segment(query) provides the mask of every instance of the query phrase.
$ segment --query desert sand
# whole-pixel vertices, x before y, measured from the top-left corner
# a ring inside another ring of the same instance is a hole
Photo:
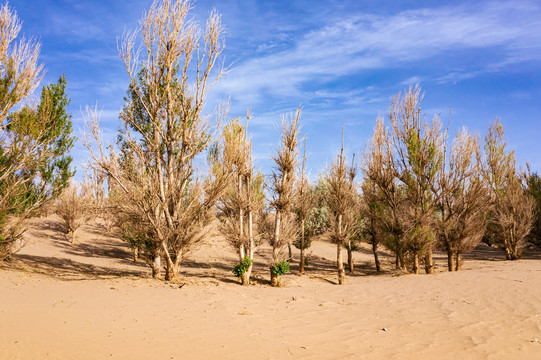
[[[9,262],[0,264],[0,359],[351,359],[541,359],[541,253],[533,249],[526,251],[523,259],[513,262],[504,261],[503,251],[483,245],[467,256],[461,272],[447,273],[444,253],[435,253],[436,275],[401,274],[393,270],[392,256],[383,255],[383,274],[375,274],[372,257],[368,249],[355,254],[356,274],[348,274],[346,285],[338,286],[334,269],[335,247],[323,241],[313,242],[306,275],[299,276],[296,264],[284,279],[285,286],[279,289],[268,286],[268,248],[262,247],[257,255],[253,286],[242,287],[230,271],[238,259],[220,236],[210,237],[208,243],[190,255],[183,264],[181,282],[173,284],[150,279],[150,270],[143,262],[133,263],[129,247],[120,241],[101,235],[97,224],[85,225],[77,235],[76,244],[68,243],[57,229],[58,220],[55,216],[35,221],[26,233],[27,245]]]

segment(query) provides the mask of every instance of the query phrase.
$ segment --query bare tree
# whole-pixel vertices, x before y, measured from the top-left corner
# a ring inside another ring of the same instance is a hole
[[[346,158],[343,147],[343,133],[342,135],[342,147],[340,152],[328,171],[326,181],[328,185],[327,199],[327,203],[332,213],[332,229],[330,233],[331,241],[337,245],[337,261],[338,283],[343,284],[345,280],[345,274],[342,257],[342,250],[345,245],[349,245],[349,251],[351,251],[351,241],[355,234],[358,228],[356,221],[357,219],[355,210],[356,206],[358,193],[355,184],[355,179],[357,172],[357,168],[354,163],[354,157],[353,157],[351,166],[347,167]],[[348,252],[349,264],[350,272],[353,272],[353,263],[352,254]]]
[[[365,178],[364,182],[365,186],[363,194],[366,204],[370,206],[366,213],[373,225],[378,228],[386,246],[395,253],[395,264],[397,269],[406,269],[406,236],[409,231],[409,224],[405,218],[407,205],[405,198],[403,187],[399,185],[394,167],[394,154],[391,146],[390,135],[382,118],[378,118],[373,135],[364,152],[362,164],[362,171]]]
[[[41,46],[38,42],[22,37],[17,44],[15,41],[19,35],[22,23],[18,17],[16,12],[6,3],[0,7],[0,73],[2,77],[0,107],[0,120],[3,131],[6,125],[5,121],[11,109],[29,95],[39,84],[43,76],[43,65],[38,64],[38,58]]]
[[[312,234],[307,234],[305,226],[306,222],[310,216],[315,204],[315,198],[310,184],[306,175],[306,138],[305,136],[303,158],[300,178],[297,184],[297,196],[296,196],[293,209],[297,217],[297,219],[300,224],[299,238],[298,246],[300,250],[299,271],[301,275],[304,274],[305,266],[305,250],[308,244],[306,236]]]
[[[407,216],[411,229],[407,235],[407,241],[406,245],[412,253],[414,261],[413,267],[414,273],[418,272],[419,257],[425,253],[425,273],[433,273],[432,247],[435,237],[434,215],[438,204],[433,193],[438,174],[441,170],[443,161],[443,139],[441,131],[441,124],[437,116],[429,123],[425,120],[420,108],[422,97],[420,86],[416,86],[394,97],[391,102],[389,117],[393,132],[390,138],[396,157],[394,163],[397,178],[403,184],[408,203]]]
[[[222,39],[223,29],[218,13],[212,12],[207,22],[202,44],[198,25],[188,17],[190,2],[186,0],[156,0],[140,22],[140,30],[125,35],[119,43],[119,52],[131,81],[128,102],[121,114],[123,127],[119,134],[120,156],[112,148],[108,154],[100,138],[97,121],[93,121],[90,132],[98,149],[93,149],[89,138],[85,143],[91,152],[94,166],[114,181],[119,190],[125,192],[127,201],[121,210],[139,217],[150,226],[149,231],[161,249],[167,265],[166,280],[172,280],[178,277],[178,264],[189,249],[199,243],[201,226],[208,221],[208,211],[225,185],[225,177],[215,182],[197,175],[196,159],[213,141],[215,132],[210,117],[203,113],[207,93],[212,86],[224,73],[223,69],[213,70],[224,46]],[[226,109],[219,109],[217,123],[221,122]],[[202,224],[193,224],[200,220]]]
[[[503,138],[504,132],[501,122],[497,119],[489,128],[485,140],[485,160],[483,164],[483,174],[490,187],[490,192],[493,203],[493,209],[491,221],[498,231],[495,241],[505,250],[507,260],[515,260],[521,257],[524,240],[532,229],[534,218],[534,200],[527,190],[526,180],[517,173],[514,149],[508,152]]]
[[[233,119],[224,129],[223,136],[223,154],[221,163],[226,172],[231,174],[231,181],[227,189],[220,197],[218,202],[220,225],[220,231],[235,249],[238,253],[240,262],[235,268],[235,272],[241,279],[242,285],[249,285],[253,265],[254,255],[260,239],[254,228],[254,216],[262,210],[265,198],[264,191],[265,184],[263,175],[258,172],[254,172],[254,168],[252,164],[252,143],[247,137],[247,127],[240,124],[237,119]],[[247,120],[251,116],[247,113]]]
[[[298,139],[300,128],[299,124],[300,112],[300,106],[289,123],[285,119],[282,119],[281,143],[273,159],[276,165],[272,175],[271,191],[272,195],[271,205],[275,212],[274,220],[273,235],[270,241],[273,250],[272,254],[271,275],[271,286],[279,286],[279,275],[283,271],[275,271],[281,262],[286,261],[283,257],[282,250],[284,246],[291,242],[294,236],[284,236],[283,230],[289,227],[285,225],[291,221],[285,221],[286,218],[290,218],[290,212],[295,196],[295,173],[298,162]]]
[[[473,250],[481,240],[486,228],[487,215],[491,209],[486,184],[481,175],[480,162],[480,146],[477,138],[463,129],[455,137],[448,154],[448,162],[444,157],[444,164],[438,180],[437,191],[439,204],[438,231],[438,236],[448,255],[448,271],[458,271],[461,266],[461,254]]]

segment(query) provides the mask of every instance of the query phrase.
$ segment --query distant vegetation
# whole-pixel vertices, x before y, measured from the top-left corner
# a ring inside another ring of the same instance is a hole
[[[73,174],[69,152],[73,145],[71,117],[67,112],[66,77],[60,76],[58,83],[43,87],[39,103],[28,105],[23,102],[40,83],[43,67],[37,63],[40,45],[23,39],[15,44],[21,25],[15,12],[6,5],[0,9],[1,47],[0,115],[2,123],[0,145],[0,261],[8,257],[20,247],[27,220],[42,213],[45,208],[54,209],[61,218],[63,229],[69,241],[76,242],[75,232],[87,219],[97,217],[104,231],[131,244],[135,261],[147,262],[155,279],[177,280],[183,259],[207,239],[213,220],[218,219],[218,229],[237,254],[239,263],[230,266],[243,285],[249,285],[257,248],[266,242],[272,247],[269,273],[271,286],[281,286],[280,277],[289,271],[293,245],[300,249],[300,274],[305,273],[306,253],[316,235],[337,245],[337,275],[339,285],[347,278],[341,251],[346,248],[348,271],[354,273],[353,253],[363,241],[371,246],[377,271],[381,270],[378,252],[383,247],[394,254],[396,268],[417,274],[423,266],[427,274],[434,273],[433,250],[443,250],[447,253],[449,272],[461,269],[462,255],[474,249],[482,240],[504,250],[508,260],[520,259],[526,240],[539,245],[541,233],[541,182],[538,174],[517,168],[514,151],[505,145],[503,128],[498,119],[489,127],[484,140],[464,129],[452,136],[437,117],[427,121],[421,109],[423,94],[418,85],[396,95],[390,102],[387,118],[377,118],[372,137],[361,154],[347,154],[343,144],[330,166],[322,171],[316,183],[310,183],[306,174],[306,138],[302,147],[301,108],[282,121],[280,140],[275,153],[272,173],[266,176],[253,163],[248,110],[246,122],[236,119],[227,120],[227,106],[220,107],[213,118],[203,114],[208,92],[227,70],[218,67],[224,47],[224,28],[217,13],[212,12],[204,29],[189,19],[189,0],[156,0],[142,19],[140,29],[121,38],[118,51],[130,77],[115,148],[106,147],[101,138],[97,111],[87,110],[89,125],[84,143],[91,155],[84,185],[69,184]]]

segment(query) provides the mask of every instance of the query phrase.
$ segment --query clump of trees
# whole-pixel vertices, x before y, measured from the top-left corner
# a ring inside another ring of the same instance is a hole
[[[539,175],[517,170],[515,154],[506,148],[502,124],[497,120],[489,129],[482,147],[480,138],[462,129],[451,142],[437,115],[428,121],[421,110],[422,95],[420,87],[412,87],[391,99],[387,119],[378,118],[371,138],[359,163],[348,160],[343,143],[338,155],[316,184],[310,184],[306,172],[306,142],[299,172],[300,109],[282,122],[280,145],[272,158],[275,164],[269,183],[267,209],[265,176],[253,165],[252,142],[247,133],[249,114],[245,125],[235,118],[225,125],[220,138],[217,134],[227,114],[227,105],[208,115],[207,92],[227,71],[216,66],[224,47],[220,16],[212,11],[203,32],[189,17],[189,0],[156,0],[142,19],[139,30],[125,34],[119,43],[119,53],[131,81],[120,116],[122,122],[115,147],[106,145],[100,137],[97,111],[88,109],[89,126],[85,144],[91,153],[91,185],[82,190],[68,185],[73,173],[69,152],[73,145],[71,117],[67,112],[66,77],[43,88],[38,104],[22,103],[40,83],[43,67],[37,63],[40,44],[23,39],[15,42],[22,26],[15,12],[4,4],[0,12],[0,261],[12,254],[24,231],[25,221],[56,199],[56,209],[63,222],[64,232],[73,243],[78,227],[91,216],[100,215],[106,228],[132,245],[134,261],[142,257],[151,265],[153,278],[161,278],[163,259],[166,281],[177,280],[183,258],[204,240],[216,215],[220,221],[219,229],[237,253],[239,262],[232,269],[243,285],[249,285],[257,247],[265,241],[271,245],[270,285],[281,286],[280,276],[289,271],[293,242],[300,250],[299,273],[305,273],[305,253],[314,234],[325,234],[337,247],[338,284],[345,283],[343,248],[347,250],[349,271],[354,272],[353,252],[362,240],[371,245],[377,271],[382,270],[377,250],[383,245],[394,253],[396,268],[418,273],[423,263],[426,274],[434,273],[432,251],[437,248],[447,251],[449,272],[461,269],[462,255],[476,247],[484,236],[502,248],[510,261],[520,258],[525,240],[539,241],[541,204]],[[359,169],[364,174],[361,184],[356,180]]]
[[[420,87],[415,87],[395,97],[391,102],[389,114],[390,128],[386,127],[384,120],[378,119],[374,134],[365,151],[362,168],[364,175],[362,207],[363,223],[362,230],[372,244],[383,243],[396,254],[396,266],[406,269],[410,261],[413,273],[418,273],[420,259],[424,257],[425,272],[433,273],[432,249],[442,246],[448,253],[448,271],[460,270],[462,254],[472,250],[480,243],[488,224],[495,242],[505,250],[509,260],[520,258],[520,246],[531,229],[533,216],[533,200],[526,190],[526,180],[517,172],[513,151],[507,152],[503,138],[503,129],[498,120],[491,126],[485,140],[484,161],[478,139],[464,129],[459,132],[451,144],[437,117],[430,122],[425,121],[420,108],[422,96]]]
[[[439,215],[437,219],[437,231],[439,244],[448,252],[448,271],[459,271],[462,262],[461,255],[474,249],[480,242],[486,229],[487,215],[491,207],[487,184],[481,172],[480,148],[478,138],[470,134],[463,128],[456,136],[452,143],[449,151],[445,148],[445,152],[448,157],[444,157],[444,163],[437,182],[436,198],[438,202]]]
[[[130,79],[130,87],[124,108],[121,113],[122,127],[118,135],[118,153],[113,148],[108,151],[100,137],[96,113],[89,114],[92,122],[86,144],[91,153],[94,168],[107,176],[116,190],[123,193],[124,202],[117,205],[117,211],[129,217],[139,219],[145,227],[144,233],[151,235],[166,263],[166,281],[178,278],[179,265],[183,258],[202,238],[201,232],[210,221],[211,209],[226,184],[227,173],[210,172],[208,176],[199,175],[197,171],[197,157],[214,142],[216,130],[215,125],[221,122],[225,114],[225,109],[218,109],[215,121],[203,113],[207,92],[225,73],[224,69],[214,69],[223,49],[223,28],[219,15],[212,11],[203,33],[189,17],[190,2],[183,0],[164,0],[154,2],[142,19],[140,29],[126,34],[119,43],[119,52]]]
[[[251,140],[247,138],[247,125],[241,125],[237,118],[225,126],[223,133],[222,157],[220,164],[231,177],[226,189],[218,199],[218,217],[220,221],[219,230],[237,252],[239,257],[239,263],[233,270],[236,276],[241,278],[242,285],[249,285],[251,276],[255,252],[261,241],[261,237],[257,228],[257,217],[263,209],[265,197],[264,191],[265,184],[263,175],[253,167]]]
[[[0,261],[10,256],[21,244],[27,220],[53,201],[67,185],[74,171],[70,168],[71,158],[68,154],[73,145],[71,117],[65,110],[69,102],[65,92],[66,80],[62,75],[57,83],[43,87],[39,103],[33,104],[23,102],[38,86],[43,76],[43,66],[38,63],[40,44],[22,37],[17,41],[21,28],[21,22],[16,13],[7,3],[0,7],[0,198]]]

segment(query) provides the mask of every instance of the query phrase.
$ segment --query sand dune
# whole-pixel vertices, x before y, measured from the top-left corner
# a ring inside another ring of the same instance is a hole
[[[68,243],[57,230],[57,218],[37,220],[27,234],[28,244],[10,263],[0,264],[0,359],[303,359],[402,359],[425,358],[452,359],[541,359],[541,253],[530,250],[521,261],[505,262],[499,250],[484,246],[467,256],[463,271],[452,273],[445,272],[446,259],[441,253],[436,254],[437,273],[433,275],[401,275],[392,270],[392,257],[383,255],[385,273],[376,276],[369,251],[356,253],[357,273],[348,277],[345,285],[337,286],[334,265],[335,248],[330,244],[315,240],[306,276],[299,276],[296,265],[284,278],[286,286],[281,289],[268,287],[267,257],[270,249],[262,248],[256,258],[255,285],[242,287],[230,271],[237,258],[219,236],[209,239],[209,243],[190,255],[183,265],[182,273],[185,284],[170,284],[149,279],[150,270],[142,263],[133,264],[128,246],[116,240],[100,235],[96,225],[87,225],[81,231],[75,244]]]

